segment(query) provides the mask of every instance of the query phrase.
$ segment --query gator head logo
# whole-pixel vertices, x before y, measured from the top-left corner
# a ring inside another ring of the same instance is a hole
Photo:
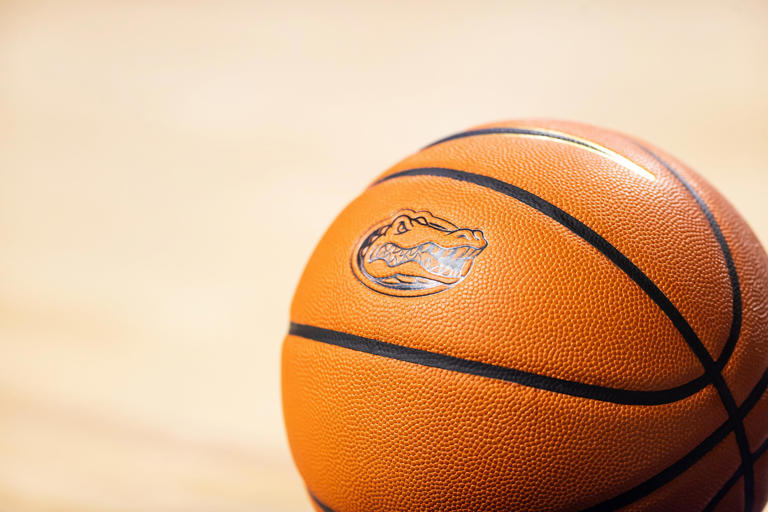
[[[353,256],[352,266],[355,274],[362,283],[378,292],[395,296],[418,296],[436,293],[454,286],[467,276],[472,267],[474,258],[488,246],[483,233],[476,229],[464,229],[424,211],[401,210],[391,218],[374,226],[358,245]]]

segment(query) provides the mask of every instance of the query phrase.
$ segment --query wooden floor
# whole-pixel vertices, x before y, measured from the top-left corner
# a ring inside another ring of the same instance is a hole
[[[768,94],[768,5],[763,0],[732,5],[721,2],[482,2],[356,3],[336,2],[12,2],[0,1],[0,509],[4,511],[309,511],[302,484],[290,461],[281,421],[278,362],[292,292],[310,250],[334,215],[379,171],[432,140],[479,122],[511,117],[536,116],[577,119],[625,130],[656,142],[696,166],[738,206],[764,241],[768,241]]]

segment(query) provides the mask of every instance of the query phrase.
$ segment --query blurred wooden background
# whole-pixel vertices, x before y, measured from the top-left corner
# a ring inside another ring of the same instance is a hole
[[[768,169],[768,2],[745,2],[536,2],[130,2],[126,1],[0,2],[0,508],[4,511],[309,511],[286,447],[280,413],[278,360],[291,295],[305,260],[332,217],[378,172],[428,142],[476,123],[504,118],[534,116],[576,119],[616,128],[650,139],[691,163],[725,192],[766,242]]]

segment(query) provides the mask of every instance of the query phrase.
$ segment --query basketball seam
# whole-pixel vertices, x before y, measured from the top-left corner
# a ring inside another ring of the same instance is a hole
[[[625,137],[660,163],[677,179],[694,199],[707,220],[720,247],[726,264],[732,290],[733,303],[731,328],[718,360],[714,361],[706,348],[690,327],[692,337],[688,338],[684,332],[680,331],[691,349],[699,360],[710,381],[717,390],[727,414],[733,418],[736,404],[731,391],[721,372],[734,350],[740,334],[742,320],[740,283],[728,244],[719,226],[707,204],[694,188],[666,161],[637,141]],[[569,137],[564,134],[532,129],[498,127],[467,131],[444,138],[426,147],[462,138],[494,134],[520,134],[547,137],[589,147],[588,145],[576,138]],[[734,432],[745,473],[744,478],[745,493],[744,508],[746,512],[752,512],[754,497],[754,477],[750,454],[749,444],[743,424],[739,423]],[[395,173],[378,181],[383,181],[400,173]]]
[[[445,370],[515,383],[524,386],[587,399],[625,405],[662,405],[678,401],[693,395],[708,384],[704,375],[679,387],[656,391],[632,390],[600,386],[528,372],[521,370],[409,347],[353,334],[295,322],[291,322],[288,333],[307,339],[378,356]]]
[[[729,247],[720,227],[708,205],[699,194],[667,161],[648,148],[636,141],[632,141],[639,147],[664,166],[686,189],[696,201],[707,220],[720,246],[727,268],[732,290],[732,321],[728,339],[724,345],[719,358],[721,360],[728,360],[733,352],[740,335],[742,323],[742,312],[741,289],[734,261]],[[742,468],[744,472],[744,510],[748,512],[753,509],[754,497],[754,477],[753,462],[745,429],[742,422],[738,420],[739,424],[734,432],[742,461]],[[715,367],[718,374],[723,381],[726,389],[731,392],[722,375],[723,366],[716,363]]]
[[[728,492],[736,483],[743,473],[743,468],[741,465],[733,474],[713,497],[703,510],[702,512],[713,512],[715,508],[724,498]],[[752,464],[756,464],[760,457],[768,451],[768,439],[766,439],[751,456]]]
[[[710,208],[699,194],[672,166],[653,151],[636,141],[632,142],[664,166],[686,189],[696,201],[706,218],[721,249],[725,262],[732,290],[732,321],[729,335],[718,359],[718,365],[724,367],[734,350],[741,331],[743,316],[743,308],[740,282],[733,257],[725,237]]]
[[[766,370],[759,381],[742,404],[737,409],[736,417],[729,417],[723,424],[692,450],[674,463],[642,483],[610,499],[583,510],[582,512],[594,512],[615,510],[635,502],[647,496],[675,478],[691,467],[713,449],[731,433],[741,421],[756,405],[768,387],[768,370]]]
[[[637,166],[642,173],[647,175],[652,178],[655,176],[652,173],[635,162],[607,147],[585,139],[582,139],[562,133],[528,128],[487,128],[485,129],[473,130],[453,135],[440,140],[425,147],[424,149],[446,142],[458,139],[482,135],[497,134],[504,134],[525,135],[533,137],[540,137],[553,139],[579,146],[590,151],[596,152],[602,156],[615,161],[618,159],[624,160],[626,162],[617,162],[627,167],[627,164]]]
[[[334,512],[330,507],[326,505],[322,502],[313,494],[311,490],[307,489],[307,491],[310,497],[320,509],[324,512]]]
[[[617,509],[630,504],[650,494],[675,478],[691,467],[722,442],[733,431],[735,422],[729,418],[689,452],[672,464],[645,481],[615,497],[586,509],[581,512],[599,512]],[[756,406],[768,387],[768,369],[738,408],[738,417],[743,418]],[[768,449],[768,439],[763,444],[751,457],[755,460]],[[333,511],[325,504],[323,510]],[[314,500],[320,503],[315,496],[310,493]],[[733,485],[729,480],[726,485]],[[741,466],[734,475],[739,473]],[[739,477],[735,475],[734,481]]]
[[[659,162],[680,182],[698,204],[710,226],[723,254],[732,289],[734,305],[731,330],[718,359],[715,364],[721,368],[726,365],[738,339],[742,317],[741,291],[737,274],[730,249],[720,228],[707,204],[693,187],[669,164],[655,153],[637,141],[620,134],[625,139],[637,146]],[[528,128],[514,128],[497,127],[465,131],[449,136],[425,146],[422,150],[453,140],[478,136],[499,134],[528,135],[565,141],[592,150],[591,146],[577,138],[570,137],[566,134]],[[388,179],[397,173],[379,179],[373,186]]]
[[[737,407],[734,398],[714,360],[691,326],[671,301],[656,284],[622,253],[596,232],[568,213],[538,196],[530,192],[492,177],[453,169],[434,167],[426,167],[400,171],[384,177],[373,184],[374,186],[386,181],[403,177],[428,176],[443,177],[484,187],[501,193],[530,206],[563,225],[591,245],[609,259],[641,288],[672,322],[699,361],[710,381],[715,388],[728,415],[734,418]],[[745,469],[745,486],[748,486],[749,448],[743,424],[737,422],[734,432]],[[747,512],[752,510],[748,491],[744,506]]]

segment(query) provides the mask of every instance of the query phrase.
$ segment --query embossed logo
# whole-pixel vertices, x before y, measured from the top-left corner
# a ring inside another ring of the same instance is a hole
[[[352,260],[353,271],[361,282],[375,291],[393,296],[408,297],[438,293],[454,286],[463,280],[471,270],[474,260],[488,245],[482,232],[477,229],[460,228],[447,220],[436,217],[426,211],[401,210],[388,219],[372,227],[355,249]]]

